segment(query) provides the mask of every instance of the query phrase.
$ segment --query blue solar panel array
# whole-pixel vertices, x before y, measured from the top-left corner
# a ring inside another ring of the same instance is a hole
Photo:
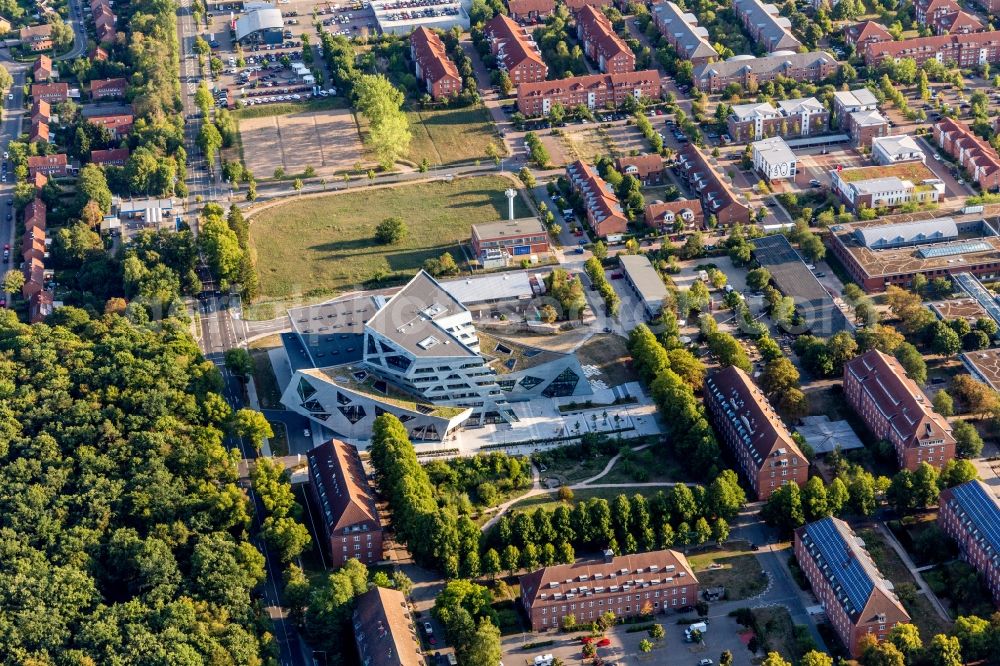
[[[973,524],[978,531],[991,545],[995,554],[1000,554],[1000,508],[991,493],[980,483],[976,481],[971,481],[952,488],[953,497],[962,509],[972,520]]]
[[[854,617],[863,610],[871,595],[875,585],[874,580],[867,570],[862,559],[852,552],[831,518],[825,518],[805,526],[806,533],[819,554],[818,567],[825,573],[849,616]],[[862,553],[861,558],[867,557]]]
[[[938,247],[927,247],[919,249],[919,255],[923,258],[934,258],[969,253],[984,252],[992,249],[991,245],[983,241],[974,241]]]

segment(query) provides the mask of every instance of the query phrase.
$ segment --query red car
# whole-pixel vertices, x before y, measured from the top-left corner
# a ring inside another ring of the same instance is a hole
[[[609,638],[603,638],[597,643],[597,647],[606,647],[610,646],[611,642]]]
[[[611,276],[612,279],[620,279],[623,277],[622,273],[612,273]]]
[[[585,636],[581,637],[581,642],[584,644],[589,644],[593,642],[595,638],[588,636]]]

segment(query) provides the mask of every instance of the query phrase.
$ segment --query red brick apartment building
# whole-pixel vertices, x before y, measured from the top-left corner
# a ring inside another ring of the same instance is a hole
[[[559,103],[568,109],[582,104],[591,109],[621,106],[627,97],[659,99],[661,91],[661,80],[656,69],[614,74],[595,74],[550,81],[520,84],[517,90],[519,112],[527,116],[547,115],[553,104]]]
[[[744,476],[749,482],[757,500],[765,500],[778,488],[786,483],[804,484],[808,479],[809,462],[793,440],[790,432],[770,404],[767,398],[743,370],[730,366],[705,379],[704,399],[716,430],[732,454]]]
[[[30,156],[26,159],[30,177],[34,177],[37,172],[48,176],[64,176],[68,174],[68,162],[66,154],[56,154],[52,155]]]
[[[91,97],[94,99],[107,99],[120,97],[124,97],[127,84],[126,78],[112,78],[108,79],[91,81],[90,86]]]
[[[703,92],[718,93],[730,84],[735,83],[748,90],[760,84],[777,79],[779,76],[789,78],[799,82],[811,82],[816,83],[836,73],[839,69],[839,64],[832,56],[824,52],[801,53],[754,58],[749,56],[738,57],[721,62],[708,63],[694,68],[693,77],[695,86]]]
[[[1000,503],[991,488],[978,479],[942,491],[939,499],[938,526],[956,541],[963,556],[985,579],[996,603],[1000,606]]]
[[[896,42],[881,42],[869,45],[865,52],[865,62],[869,65],[877,64],[886,58],[913,58],[919,66],[927,60],[935,59],[941,62],[951,61],[962,68],[968,68],[983,64],[997,64],[1000,60],[1000,31],[990,31],[964,34],[956,34],[914,38]]]
[[[609,549],[602,560],[580,561],[575,563],[546,567],[520,577],[521,598],[534,632],[557,628],[565,616],[573,614],[578,622],[585,623],[598,619],[603,612],[611,611],[618,617],[632,617],[643,614],[643,609],[656,614],[695,603],[698,598],[698,582],[685,556],[677,551],[663,550],[615,557]]]
[[[484,32],[499,69],[506,72],[514,85],[546,81],[548,69],[541,56],[536,44],[524,28],[502,14],[498,14],[485,25]]]
[[[727,183],[723,182],[719,173],[709,164],[704,155],[697,147],[689,143],[682,148],[673,168],[685,181],[693,187],[701,200],[703,212],[706,217],[715,215],[717,225],[728,226],[739,224],[749,224],[751,217],[751,210],[749,206],[739,201],[737,196]]]
[[[54,104],[65,102],[68,98],[69,87],[67,83],[63,82],[55,83],[33,84],[31,88],[31,95],[33,100],[37,101],[39,100]]]
[[[424,27],[419,27],[410,35],[410,47],[411,57],[415,64],[416,75],[424,84],[426,90],[435,101],[450,98],[462,91],[462,81],[456,66],[453,61],[448,58],[444,44],[436,33]]]
[[[931,27],[936,35],[963,34],[978,32],[985,30],[985,27],[979,19],[973,15],[963,11],[957,11],[937,18],[931,23]]]
[[[700,229],[704,227],[704,217],[701,202],[696,199],[682,199],[669,202],[663,202],[659,201],[648,204],[644,211],[644,218],[647,225],[657,229],[666,229],[669,233],[675,222],[679,218],[686,229]]]
[[[863,53],[866,47],[870,44],[885,41],[893,41],[894,37],[883,25],[873,21],[866,21],[847,27],[844,31],[845,42],[850,45],[854,46],[857,53]]]
[[[94,150],[91,151],[91,162],[98,165],[124,166],[128,159],[130,154],[128,148],[116,148],[118,149]]]
[[[612,188],[594,169],[582,161],[579,160],[567,166],[567,177],[573,191],[579,194],[584,203],[588,223],[598,237],[605,238],[610,235],[622,234],[627,231],[628,221]]]
[[[524,23],[538,21],[554,13],[555,7],[555,0],[508,0],[507,4],[511,18],[518,22]]]
[[[115,138],[120,138],[126,136],[131,132],[134,122],[134,116],[131,114],[112,114],[106,115],[90,116],[86,118],[87,122],[107,128]]]
[[[616,160],[616,170],[625,175],[631,175],[638,179],[643,185],[655,185],[663,182],[665,167],[661,156],[653,154],[645,154],[643,155],[621,157]]]
[[[609,7],[613,5],[613,0],[565,0],[566,6],[570,11],[574,15],[584,7],[589,6],[597,9],[601,9],[605,7]]]
[[[608,73],[620,73],[635,71],[635,55],[615,31],[610,21],[602,11],[591,6],[585,6],[576,14],[577,36],[582,43],[585,54],[598,64],[601,72]]]
[[[321,513],[320,524],[323,530],[324,546],[332,559],[331,566],[336,569],[352,558],[367,564],[381,561],[383,557],[383,533],[373,493],[368,483],[358,451],[350,444],[334,439],[307,452],[310,495]]]
[[[877,437],[889,441],[894,447],[900,467],[914,472],[922,461],[940,469],[955,456],[955,440],[951,433],[951,428],[945,418],[933,411],[926,397],[916,383],[906,375],[902,367],[896,359],[877,350],[872,350],[847,362],[844,368],[843,388],[847,401]]]
[[[814,594],[820,601],[831,624],[852,657],[857,659],[861,654],[861,639],[870,635],[882,642],[896,624],[909,623],[911,619],[857,536],[845,522],[837,518],[827,517],[794,530],[794,553],[803,573],[810,583]]]
[[[404,595],[399,591],[375,586],[357,598],[353,615],[353,629],[360,662],[366,666],[424,666],[425,662],[409,608]]]
[[[508,252],[511,256],[524,258],[533,254],[544,254],[549,252],[548,234],[543,224],[535,217],[472,225],[471,241],[475,256],[480,257],[485,250],[497,249]]]
[[[955,159],[984,190],[994,190],[1000,188],[1000,156],[989,143],[976,136],[969,126],[958,120],[950,118],[944,118],[933,126],[933,135],[935,143],[945,152]]]
[[[921,25],[928,25],[932,23],[935,18],[962,10],[960,5],[954,0],[917,0],[914,7],[916,21]]]

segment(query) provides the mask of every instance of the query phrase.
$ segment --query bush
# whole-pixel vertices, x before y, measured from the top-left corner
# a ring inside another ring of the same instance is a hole
[[[387,245],[397,244],[403,240],[407,234],[407,229],[403,220],[398,217],[390,217],[379,223],[375,231],[375,238],[379,243]]]

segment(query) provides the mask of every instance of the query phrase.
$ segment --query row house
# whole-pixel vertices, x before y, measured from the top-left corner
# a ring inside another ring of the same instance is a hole
[[[854,47],[856,53],[863,53],[869,44],[894,40],[893,36],[884,25],[873,21],[865,21],[854,25],[848,26],[844,31],[845,42]]]
[[[53,306],[52,294],[48,287],[49,273],[44,266],[48,256],[48,246],[50,241],[46,238],[47,214],[45,203],[37,196],[28,203],[23,211],[25,232],[22,238],[22,251],[24,282],[22,289],[22,295],[28,303],[28,318],[30,323],[38,323],[51,313]]]
[[[117,22],[117,17],[112,8],[112,3],[108,0],[92,0],[90,4],[91,8],[91,16],[94,24],[95,32],[98,44],[107,44],[112,43],[116,40],[117,34],[116,26]]]
[[[1000,530],[1000,504],[992,489],[980,480],[976,479],[941,491],[939,499],[938,526],[955,540],[964,559],[979,572],[991,592],[996,604],[1000,605]]]
[[[809,462],[793,439],[791,434],[764,394],[753,382],[749,375],[740,368],[729,366],[706,378],[704,390],[705,404],[716,430],[733,457],[757,500],[767,500],[773,492],[784,484],[792,483],[802,487],[808,479]]]
[[[704,229],[704,217],[701,202],[696,199],[680,199],[671,202],[655,201],[645,206],[644,213],[644,219],[647,226],[668,233],[673,232],[678,220],[686,230]]]
[[[410,37],[410,47],[411,57],[414,63],[417,78],[423,82],[426,90],[435,101],[451,98],[462,91],[462,81],[456,65],[448,56],[444,45],[437,33],[421,26],[414,30]]]
[[[703,214],[707,217],[714,216],[717,224],[726,227],[738,224],[749,224],[752,216],[750,207],[741,201],[729,185],[723,181],[721,175],[710,165],[702,152],[691,143],[683,145],[673,168],[679,176],[695,190],[702,204]]]
[[[69,94],[69,87],[67,83],[63,82],[58,82],[54,83],[33,84],[31,87],[31,96],[34,101],[41,100],[53,104],[57,104],[67,101]]]
[[[28,26],[21,28],[19,34],[20,40],[23,46],[28,50],[32,52],[50,51],[53,45],[52,36],[52,28],[51,24],[39,24],[41,25]]]
[[[608,549],[602,558],[546,567],[519,577],[521,599],[534,632],[559,628],[565,616],[573,616],[578,623],[591,623],[610,610],[619,619],[651,614],[659,614],[693,604],[698,600],[698,581],[685,556],[676,550],[663,550],[618,556]]]
[[[918,24],[923,26],[930,25],[936,18],[962,10],[962,7],[958,4],[957,0],[916,0],[914,7],[915,17]]]
[[[94,80],[90,82],[90,91],[92,99],[96,100],[101,99],[110,99],[124,97],[127,86],[127,82],[125,78],[111,78],[100,80]]]
[[[926,462],[939,469],[955,456],[955,440],[950,426],[946,419],[934,411],[919,386],[907,376],[899,362],[893,357],[876,350],[871,350],[845,363],[843,385],[847,401],[877,437],[886,440],[894,447],[900,467],[914,472],[921,462]]]
[[[592,7],[600,10],[606,7],[610,7],[614,4],[613,0],[565,0],[565,4],[567,8],[574,16],[585,7]]]
[[[30,119],[32,123],[37,122],[49,122],[51,117],[51,106],[47,101],[37,99],[34,100],[32,105]]]
[[[40,142],[44,143],[48,143],[50,139],[50,132],[49,123],[39,120],[40,121],[32,121],[29,136],[29,141],[32,143]]]
[[[734,0],[733,7],[744,27],[753,39],[769,52],[782,50],[797,51],[802,45],[800,41],[791,34],[791,23],[789,19],[780,15],[779,10],[775,5],[765,3],[760,0]]]
[[[882,642],[896,625],[909,623],[911,619],[894,592],[892,585],[881,574],[863,542],[842,519],[827,517],[796,529],[794,535],[794,554],[803,573],[824,610],[829,621],[852,658],[861,657],[867,636]]]
[[[620,203],[611,186],[591,167],[583,161],[579,160],[567,166],[567,177],[574,192],[578,193],[583,201],[588,223],[596,235],[605,239],[610,235],[619,235],[626,232],[628,222]]]
[[[772,137],[793,138],[823,133],[828,130],[829,112],[815,97],[790,100],[780,100],[777,109],[768,102],[737,105],[732,107],[732,112],[727,119],[727,131],[733,142],[742,143]]]
[[[936,35],[964,34],[971,33],[980,32],[986,29],[983,23],[975,16],[964,11],[956,11],[935,18],[930,24],[930,26]]]
[[[514,20],[520,23],[530,23],[539,22],[543,19],[553,14],[555,10],[555,0],[508,0],[507,4],[510,17]]]
[[[32,67],[32,80],[36,83],[43,83],[49,81],[53,74],[53,66],[52,59],[46,55],[40,55]]]
[[[694,84],[701,91],[711,93],[721,93],[729,84],[737,84],[744,90],[756,94],[757,87],[761,84],[782,77],[789,78],[799,82],[808,82],[817,83],[839,72],[839,64],[833,56],[824,52],[817,52],[773,55],[758,58],[750,56],[737,56],[723,62],[714,62],[695,67],[693,73]]]
[[[869,65],[877,65],[887,58],[913,58],[918,66],[929,60],[936,60],[943,63],[952,62],[960,68],[972,68],[980,65],[1000,63],[1000,31],[989,31],[961,34],[954,34],[914,38],[896,42],[883,42],[869,45],[865,52],[865,62]]]
[[[718,60],[719,55],[709,40],[709,34],[707,28],[698,25],[697,17],[693,13],[686,12],[671,1],[654,3],[651,10],[655,24],[665,39],[677,52],[680,59],[690,61],[694,67]]]
[[[368,482],[359,453],[353,445],[334,439],[308,451],[307,456],[309,479],[308,487],[311,499],[319,510],[322,546],[331,558],[332,568],[339,568],[352,558],[369,565],[383,560],[383,530],[373,492]]]
[[[661,156],[654,154],[644,154],[617,158],[615,164],[616,170],[625,175],[631,175],[636,178],[645,186],[662,184],[664,180],[665,166]]]
[[[114,148],[116,149],[94,150],[91,151],[91,162],[100,166],[115,166],[124,167],[130,156],[128,148]]]
[[[30,156],[27,159],[27,163],[29,174],[33,178],[38,172],[49,177],[57,177],[66,176],[69,172],[69,168],[67,154],[61,154]]]
[[[423,656],[420,642],[414,623],[414,619],[403,593],[397,590],[377,586],[373,586],[355,599],[352,617],[352,628],[359,661],[366,666],[425,666],[426,662]]]
[[[114,138],[121,138],[126,136],[131,132],[134,122],[134,116],[131,114],[103,114],[86,117],[87,122],[104,127],[109,130]]]
[[[524,27],[519,25],[507,16],[498,14],[485,25],[484,34],[489,43],[498,68],[507,73],[512,83],[516,86],[526,83],[540,82],[546,79],[549,70],[542,58],[537,46]]]
[[[1000,189],[1000,156],[994,148],[975,134],[968,125],[958,120],[950,118],[944,118],[933,126],[933,137],[936,144],[946,153],[955,159],[968,173],[971,178],[984,190],[993,190]]]
[[[620,73],[635,71],[635,55],[615,31],[610,21],[602,11],[591,6],[585,6],[576,15],[577,36],[583,46],[586,55],[598,64],[600,71],[606,73]]]
[[[517,87],[518,111],[527,116],[547,115],[553,104],[559,103],[568,109],[581,104],[590,109],[619,107],[630,97],[639,100],[644,98],[659,99],[661,92],[661,82],[659,74],[655,69],[615,74],[600,74],[580,76],[556,80],[522,84]]]

